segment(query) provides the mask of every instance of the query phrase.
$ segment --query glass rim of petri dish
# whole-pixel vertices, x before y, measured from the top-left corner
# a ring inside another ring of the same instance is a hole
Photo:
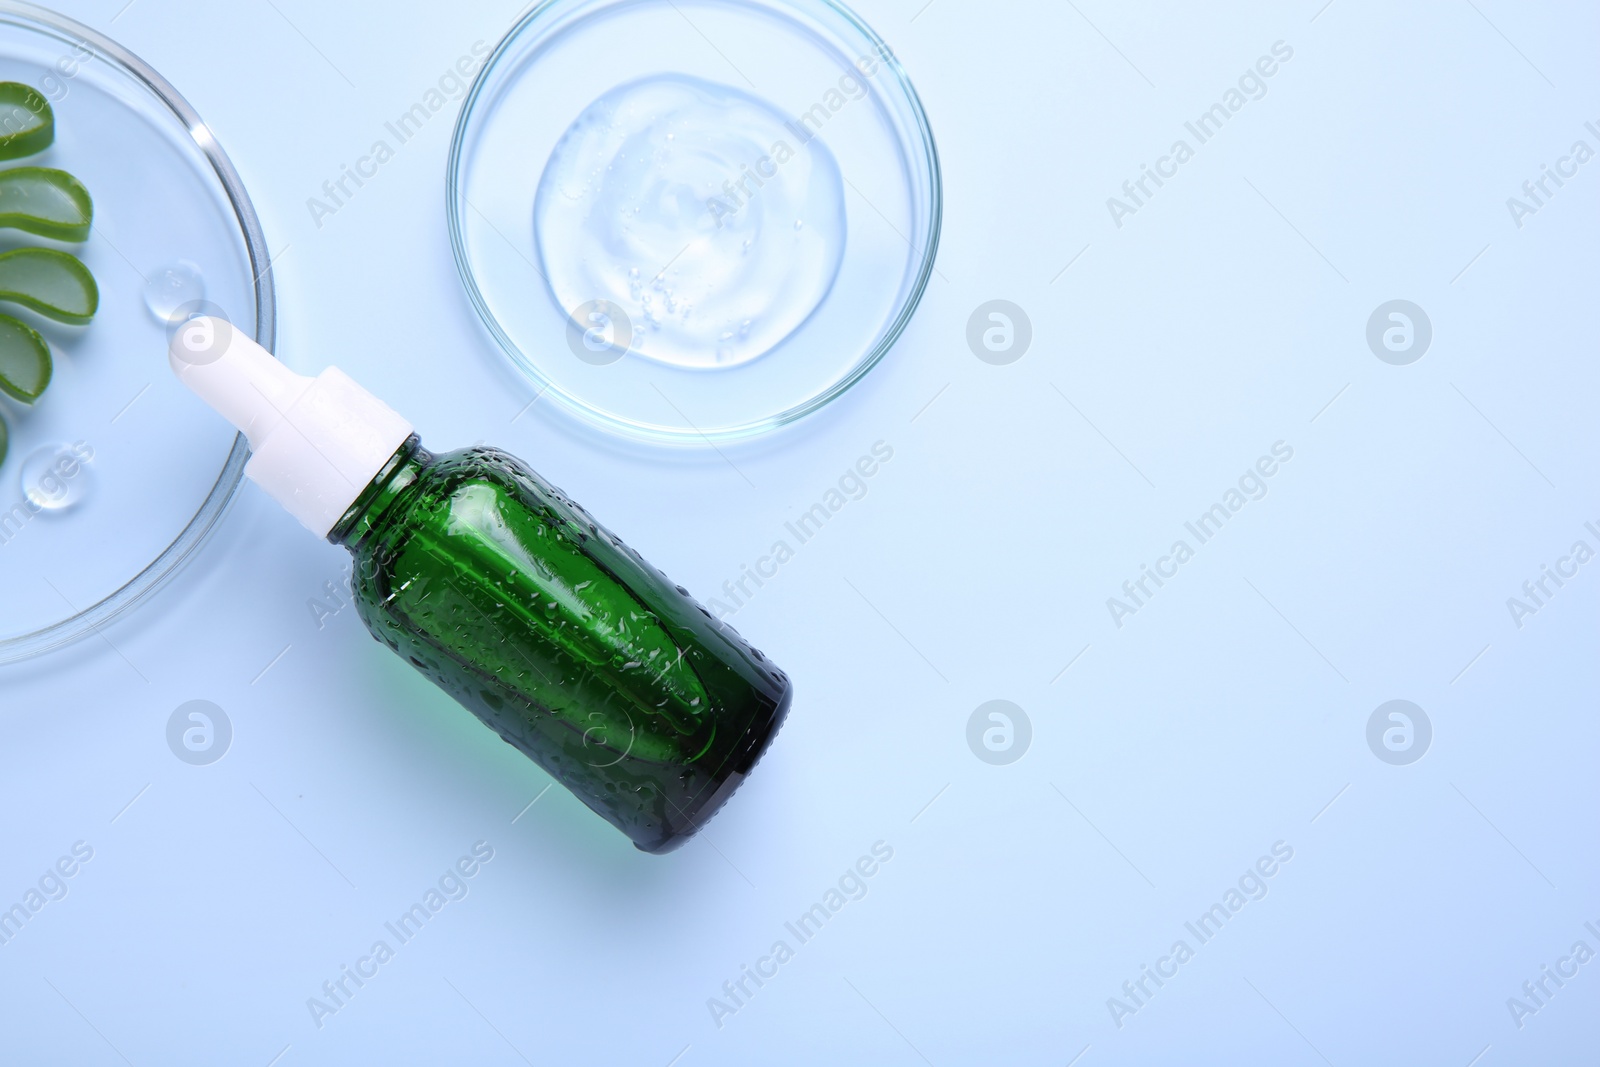
[[[942,179],[934,135],[912,80],[885,41],[851,9],[836,0],[545,0],[522,17],[486,56],[463,100],[446,163],[446,208],[453,255],[467,295],[485,328],[517,370],[564,411],[620,436],[657,444],[711,445],[759,436],[809,416],[845,393],[883,360],[908,326],[934,271],[942,220]],[[747,88],[804,125],[807,102],[821,101],[834,85],[821,76],[855,75],[860,91],[843,110],[856,125],[832,142],[841,122],[814,131],[839,157],[849,211],[841,271],[814,312],[770,350],[726,366],[671,366],[630,349],[602,365],[576,358],[574,309],[560,308],[535,230],[533,201],[555,146],[589,105],[640,76],[683,76]],[[769,46],[783,42],[782,62],[761,62],[779,54]],[[550,115],[528,124],[533,105]]]
[[[239,174],[201,117],[182,95],[150,65],[111,38],[75,20],[40,6],[18,0],[0,0],[0,58],[6,55],[6,34],[16,31],[56,42],[79,63],[102,62],[119,83],[156,105],[166,133],[190,143],[204,161],[203,180],[211,184],[225,204],[252,277],[249,287],[253,305],[253,336],[270,350],[275,338],[275,292],[270,270],[271,259],[260,223]],[[219,474],[173,540],[153,557],[133,564],[133,573],[84,607],[73,605],[52,622],[14,633],[0,633],[0,664],[15,663],[68,645],[89,635],[143,602],[174,578],[213,532],[232,501],[241,482],[249,451],[245,436],[236,434],[221,461]],[[25,458],[14,451],[6,467]]]

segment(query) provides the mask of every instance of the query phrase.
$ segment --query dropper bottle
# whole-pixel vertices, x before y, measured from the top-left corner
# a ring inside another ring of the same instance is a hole
[[[782,671],[516,457],[489,447],[434,454],[424,450],[409,423],[333,366],[313,379],[296,374],[221,317],[201,316],[182,323],[171,337],[170,364],[182,381],[247,436],[253,453],[244,472],[314,533],[352,553],[354,602],[367,629],[648,852],[667,852],[691,836],[726,800],[763,752],[788,712],[792,687]]]

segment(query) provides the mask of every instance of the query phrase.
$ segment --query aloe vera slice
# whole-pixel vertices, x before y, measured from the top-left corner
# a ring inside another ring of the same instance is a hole
[[[4,418],[0,416],[0,464],[3,464],[9,447],[9,428]]]
[[[92,274],[75,256],[59,250],[40,248],[21,248],[0,255],[0,300],[19,304],[54,320],[71,324],[85,324],[91,320],[98,307],[98,289]]]
[[[0,391],[22,402],[31,403],[39,397],[48,385],[52,377],[53,365],[49,346],[40,333],[24,323],[10,316],[0,314]],[[4,445],[0,442],[0,459],[3,459]]]
[[[92,200],[86,188],[71,174],[58,169],[35,167],[20,167],[0,171],[0,228],[10,228],[62,241],[81,242],[88,238],[93,215]]]
[[[42,95],[30,86],[16,82],[0,82],[0,160],[17,159],[37,153],[50,146],[54,137],[54,120],[52,108]]]

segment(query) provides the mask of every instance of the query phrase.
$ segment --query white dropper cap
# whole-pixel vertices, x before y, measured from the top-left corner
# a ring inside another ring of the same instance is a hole
[[[252,339],[220,317],[198,316],[183,323],[174,333],[169,348],[169,363],[179,379],[247,436],[252,454],[244,472],[312,532],[324,538],[413,431],[412,425],[338,369],[330,366],[314,379],[294,373]]]

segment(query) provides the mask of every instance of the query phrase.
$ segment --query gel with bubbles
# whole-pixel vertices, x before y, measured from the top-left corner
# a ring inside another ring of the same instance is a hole
[[[821,140],[792,124],[770,104],[739,89],[680,74],[661,74],[618,85],[590,104],[563,134],[545,169],[534,200],[534,231],[543,272],[563,313],[595,300],[609,300],[629,314],[637,354],[680,368],[713,368],[747,363],[774,348],[799,327],[826,297],[839,270],[847,234],[843,185],[837,162]]]

